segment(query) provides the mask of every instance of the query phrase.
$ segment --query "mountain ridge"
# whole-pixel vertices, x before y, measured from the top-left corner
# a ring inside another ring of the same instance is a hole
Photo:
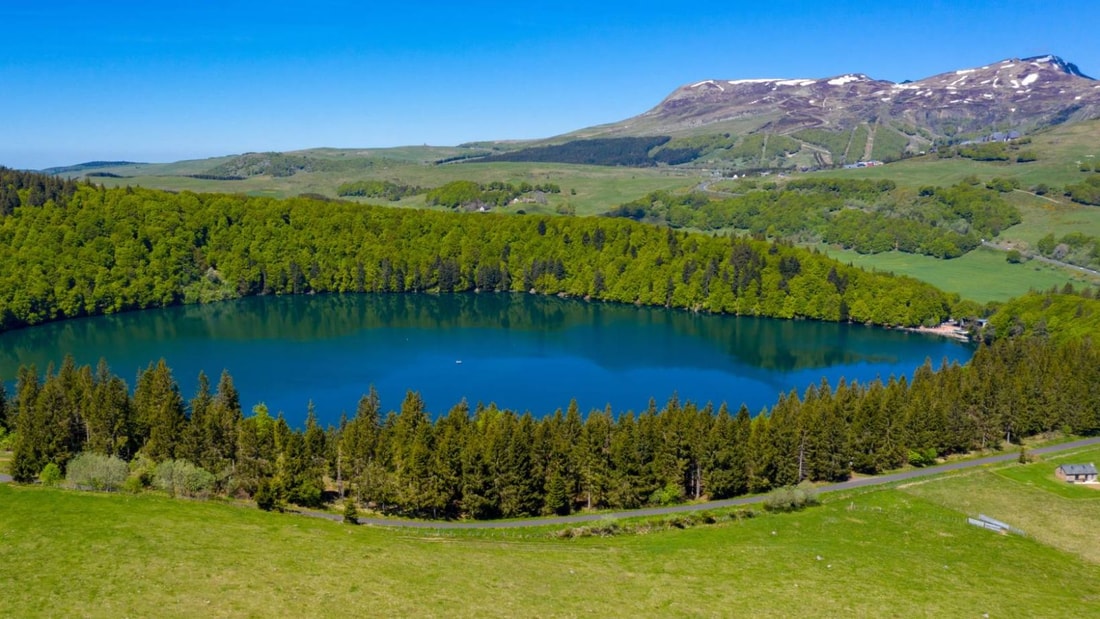
[[[901,83],[875,79],[858,72],[822,78],[757,78],[726,80],[709,79],[679,86],[655,107],[635,117],[581,132],[591,137],[598,134],[635,134],[639,129],[675,135],[692,129],[739,120],[757,120],[749,132],[762,129],[779,133],[814,127],[846,129],[861,122],[902,121],[942,138],[1003,123],[1012,127],[1042,124],[1046,121],[1100,117],[1100,84],[1071,63],[1051,54],[1020,59],[1012,58],[973,68],[959,69]]]

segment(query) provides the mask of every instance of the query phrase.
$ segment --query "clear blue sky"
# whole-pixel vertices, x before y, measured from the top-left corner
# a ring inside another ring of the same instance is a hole
[[[824,77],[853,71],[898,82],[1006,58],[1053,53],[1075,63],[1087,74],[1100,76],[1100,3],[1049,1],[797,2],[571,2],[420,2],[403,9],[393,2],[305,0],[161,2],[157,1],[0,1],[0,166],[35,168],[94,160],[168,161],[261,150],[289,150],[319,146],[370,147],[416,144],[451,145],[472,140],[546,137],[643,113],[679,85],[709,78]]]

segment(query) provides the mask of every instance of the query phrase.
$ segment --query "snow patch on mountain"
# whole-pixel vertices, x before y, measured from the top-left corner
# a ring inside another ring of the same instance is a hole
[[[828,80],[827,84],[835,86],[841,86],[853,82],[859,81],[863,81],[864,77],[849,74]]]

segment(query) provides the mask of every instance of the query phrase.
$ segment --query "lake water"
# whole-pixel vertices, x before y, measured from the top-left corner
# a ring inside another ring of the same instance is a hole
[[[753,414],[774,402],[779,392],[804,389],[826,376],[834,386],[841,376],[863,382],[879,377],[909,375],[929,357],[937,367],[942,359],[966,363],[973,351],[969,346],[926,335],[846,324],[704,315],[662,309],[598,303],[525,294],[387,295],[366,294],[250,298],[217,304],[178,307],[59,322],[0,334],[0,374],[10,390],[19,365],[34,363],[41,372],[70,352],[79,364],[95,364],[101,355],[132,387],[139,369],[163,356],[188,399],[194,394],[200,369],[216,384],[223,367],[232,374],[246,411],[263,401],[273,413],[283,410],[292,426],[301,426],[311,399],[323,424],[336,423],[343,411],[353,415],[359,397],[375,385],[386,410],[398,409],[407,390],[419,391],[433,415],[443,414],[462,399],[545,416],[576,398],[583,412],[610,404],[615,412],[643,410],[652,396],[661,405],[675,392],[681,400],[748,405]]]

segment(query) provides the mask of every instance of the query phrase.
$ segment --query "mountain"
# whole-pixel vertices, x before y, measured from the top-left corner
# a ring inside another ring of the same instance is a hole
[[[651,153],[653,164],[661,162],[661,151],[676,151],[680,156],[664,158],[669,162],[699,159],[736,166],[789,167],[796,165],[829,165],[869,159],[889,160],[926,150],[935,144],[980,137],[1009,130],[1028,131],[1037,128],[1100,117],[1100,83],[1057,56],[1050,55],[1021,59],[1009,59],[979,67],[957,70],[914,81],[896,83],[855,73],[823,78],[705,80],[681,86],[651,110],[630,119],[574,132],[554,141],[583,140],[647,136],[671,136]],[[523,154],[509,153],[513,161],[523,159]],[[545,158],[545,150],[535,152]]]

